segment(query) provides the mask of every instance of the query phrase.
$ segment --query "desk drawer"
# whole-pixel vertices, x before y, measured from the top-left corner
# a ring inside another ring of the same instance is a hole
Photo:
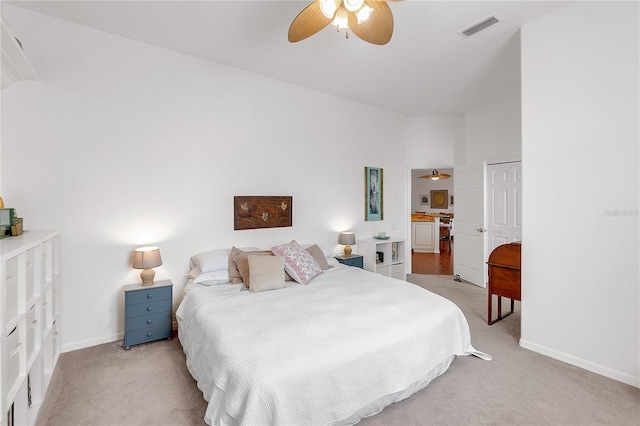
[[[517,300],[521,300],[521,270],[516,270],[490,266],[489,281],[489,287],[491,294],[497,295]]]
[[[126,305],[126,318],[130,318],[139,316],[152,314],[166,312],[171,312],[171,300],[169,299],[145,303],[141,303],[133,305]]]
[[[171,324],[172,320],[170,310],[165,312],[129,318],[126,319],[126,323],[125,328],[127,332],[143,328],[166,324]]]
[[[160,300],[171,299],[172,295],[172,288],[168,286],[166,287],[154,288],[152,287],[148,289],[133,291],[126,293],[126,305],[134,304],[143,303]]]

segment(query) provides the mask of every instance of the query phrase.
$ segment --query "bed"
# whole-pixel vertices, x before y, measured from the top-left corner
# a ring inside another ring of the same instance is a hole
[[[472,348],[467,321],[458,307],[450,301],[410,283],[333,262],[331,266],[306,285],[289,282],[284,288],[272,291],[251,292],[242,285],[188,285],[186,294],[176,313],[179,338],[185,352],[187,367],[208,402],[205,418],[206,424],[295,425],[353,424],[417,392],[446,371],[456,356],[475,355],[486,360],[491,357]]]

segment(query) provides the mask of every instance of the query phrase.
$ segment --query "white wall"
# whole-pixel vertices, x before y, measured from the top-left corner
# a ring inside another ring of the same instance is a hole
[[[522,306],[521,346],[636,386],[640,386],[639,219],[639,74],[639,6],[637,2],[577,2],[524,26],[522,30],[522,85],[524,202],[523,207]]]
[[[175,304],[180,299],[191,254],[233,245],[266,247],[295,239],[302,243],[315,242],[337,250],[337,232],[351,229],[362,239],[383,231],[403,238],[408,227],[406,170],[403,141],[405,119],[399,115],[217,64],[122,38],[3,4],[3,15],[22,42],[42,81],[17,83],[2,92],[2,195],[8,207],[15,207],[29,229],[60,229],[62,248],[62,314],[60,320],[63,351],[119,339],[124,328],[122,286],[139,281],[138,271],[130,269],[130,252],[139,245],[158,244],[165,264],[156,269],[156,279],[172,279],[175,285]],[[293,195],[293,227],[262,230],[233,231],[233,195]],[[384,222],[364,222],[364,166],[384,168]]]
[[[455,165],[473,164],[487,160],[516,159],[521,158],[521,113],[520,98],[511,98],[489,104],[465,112],[463,119],[463,128],[464,136],[455,147]]]
[[[447,116],[407,117],[406,122],[405,136],[406,142],[406,161],[410,169],[441,168],[452,167],[454,163],[454,147],[459,144],[464,136],[463,131],[463,124],[461,116]]]

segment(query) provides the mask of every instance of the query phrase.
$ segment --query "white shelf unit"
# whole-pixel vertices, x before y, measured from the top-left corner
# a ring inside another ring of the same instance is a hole
[[[403,280],[406,280],[406,243],[404,239],[392,238],[385,240],[371,238],[359,240],[357,245],[358,253],[363,256],[364,264],[364,269],[373,272]],[[382,253],[382,262],[378,262],[377,252]]]
[[[55,231],[26,231],[20,236],[7,238],[0,240],[0,340],[0,426],[13,425],[35,425],[38,410],[41,406],[60,352],[60,344],[57,335],[57,320],[59,312],[59,233]]]

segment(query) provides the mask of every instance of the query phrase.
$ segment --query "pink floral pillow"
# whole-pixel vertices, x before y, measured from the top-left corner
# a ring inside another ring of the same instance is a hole
[[[277,255],[284,257],[285,263],[284,267],[286,272],[297,282],[303,284],[307,284],[313,279],[322,273],[321,267],[309,252],[303,248],[294,240],[289,243],[271,248],[273,252]]]

